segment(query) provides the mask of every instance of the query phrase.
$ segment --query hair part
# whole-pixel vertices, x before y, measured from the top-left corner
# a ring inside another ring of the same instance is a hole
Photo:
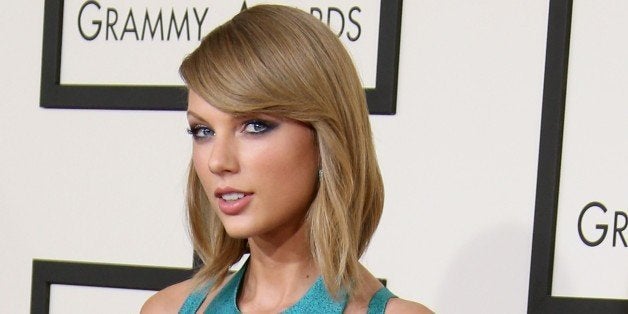
[[[322,171],[317,192],[307,214],[306,221],[309,227],[309,239],[312,256],[320,269],[326,286],[333,296],[344,290],[351,295],[358,282],[359,258],[364,252],[380,220],[384,196],[382,181],[374,150],[365,96],[358,74],[344,46],[328,27],[309,14],[298,9],[275,5],[258,5],[243,11],[207,35],[196,50],[187,56],[180,67],[180,74],[189,88],[217,109],[236,115],[254,112],[289,118],[310,125],[315,133]],[[211,206],[191,162],[190,164],[187,194],[188,219],[194,248],[204,264],[195,277],[200,281],[215,280],[215,287],[224,280],[230,266],[237,262],[247,251],[247,240],[230,238]]]

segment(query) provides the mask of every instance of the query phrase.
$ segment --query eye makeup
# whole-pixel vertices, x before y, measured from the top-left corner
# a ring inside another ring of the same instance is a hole
[[[282,122],[276,121],[274,117],[263,115],[254,115],[250,116],[232,117],[231,121],[225,122],[233,127],[233,131],[249,136],[261,136],[273,130],[279,126]],[[190,125],[186,132],[196,140],[205,140],[215,136],[216,132],[201,116],[189,110],[188,115]],[[225,125],[226,129],[231,128],[227,125]]]
[[[251,119],[253,120],[248,120],[243,123],[242,133],[245,133],[255,135],[260,135],[271,131],[278,126],[278,124],[270,121],[258,119]]]
[[[214,131],[209,128],[209,127],[199,124],[193,124],[195,125],[191,125],[187,130],[187,133],[191,135],[195,140],[199,140],[208,138],[214,135]]]

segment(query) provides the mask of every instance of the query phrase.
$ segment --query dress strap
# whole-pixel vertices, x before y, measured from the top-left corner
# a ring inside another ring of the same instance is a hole
[[[297,303],[282,311],[282,314],[316,313],[342,313],[347,305],[348,298],[346,292],[340,292],[336,298],[330,295],[325,286],[322,276],[319,276],[315,282],[301,299]]]
[[[396,298],[396,296],[389,290],[385,287],[382,287],[374,294],[369,303],[368,308],[367,314],[377,314],[384,313],[386,306],[388,302],[391,298]]]
[[[207,296],[209,289],[212,285],[211,281],[210,283],[192,292],[186,299],[183,304],[178,313],[181,314],[192,314],[196,313]]]
[[[204,314],[214,314],[237,313],[241,313],[237,306],[237,301],[238,291],[248,264],[248,260],[232,277],[221,289],[209,304]]]

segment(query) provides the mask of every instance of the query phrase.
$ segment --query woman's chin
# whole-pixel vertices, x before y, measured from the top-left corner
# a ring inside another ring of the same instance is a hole
[[[226,233],[232,238],[237,239],[247,239],[252,236],[251,231],[246,228],[239,228],[231,226],[225,226]]]

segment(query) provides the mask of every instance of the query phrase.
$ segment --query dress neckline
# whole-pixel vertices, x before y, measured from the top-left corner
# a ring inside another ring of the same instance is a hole
[[[283,310],[281,313],[302,313],[314,311],[318,312],[335,313],[341,313],[347,305],[347,294],[342,292],[338,299],[334,299],[328,292],[324,284],[322,276],[319,276],[302,297],[294,304]],[[237,305],[237,300],[240,289],[242,285],[242,280],[247,269],[248,261],[234,275],[214,298],[208,306],[205,312],[206,314],[215,313],[241,313]]]
[[[346,293],[342,294],[339,299],[332,298],[326,289],[321,275],[314,283],[300,300],[282,312],[290,314],[301,313],[342,313],[347,305],[348,298]],[[237,306],[237,296],[246,268],[246,263],[240,270],[235,273],[221,289],[210,303],[203,313],[241,313]],[[205,300],[214,281],[209,282],[191,293],[180,308],[179,314],[192,314],[197,312]],[[385,287],[381,287],[372,297],[368,305],[367,314],[383,314],[389,299],[397,297]]]

